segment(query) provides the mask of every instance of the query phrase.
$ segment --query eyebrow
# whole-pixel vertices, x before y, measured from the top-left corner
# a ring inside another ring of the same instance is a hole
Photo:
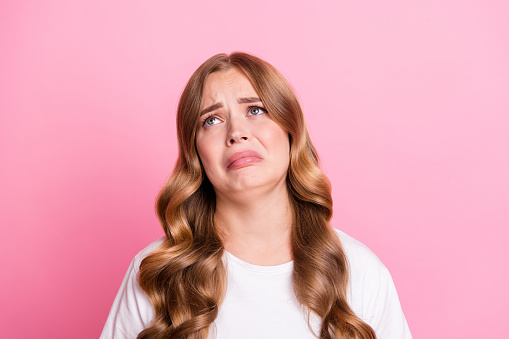
[[[262,102],[260,98],[256,97],[248,97],[244,98],[240,98],[237,100],[239,104],[252,103]],[[221,103],[216,103],[204,109],[200,112],[200,116],[215,110],[223,107],[223,104]]]
[[[239,98],[238,101],[239,104],[248,103],[252,103],[261,102],[261,99],[257,97],[249,97],[247,98]]]
[[[221,103],[216,103],[206,108],[200,112],[200,116],[201,116],[207,113],[223,107],[223,104]]]

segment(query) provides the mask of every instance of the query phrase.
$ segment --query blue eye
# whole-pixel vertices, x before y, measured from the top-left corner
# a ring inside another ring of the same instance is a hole
[[[268,112],[267,111],[267,110],[261,107],[257,106],[250,106],[248,110],[249,115],[260,115]]]
[[[208,117],[204,120],[203,125],[204,127],[211,126],[212,126],[220,122],[220,120],[215,116],[213,115]]]

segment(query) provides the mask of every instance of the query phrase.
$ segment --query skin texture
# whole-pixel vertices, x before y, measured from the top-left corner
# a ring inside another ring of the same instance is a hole
[[[196,135],[196,146],[206,174],[213,186],[216,193],[216,209],[215,220],[226,250],[248,262],[261,265],[274,265],[289,261],[292,257],[289,243],[291,218],[286,181],[290,149],[288,133],[270,118],[270,112],[265,111],[262,101],[255,102],[258,95],[247,77],[235,67],[227,71],[211,73],[207,78],[204,85],[201,110],[210,111],[201,116]],[[245,157],[242,152],[250,151]]]

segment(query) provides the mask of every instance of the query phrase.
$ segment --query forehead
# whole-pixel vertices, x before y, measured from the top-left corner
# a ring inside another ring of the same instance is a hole
[[[201,109],[207,106],[223,100],[257,96],[256,92],[250,81],[243,72],[236,68],[232,68],[226,71],[220,71],[209,74],[206,78],[203,89]]]

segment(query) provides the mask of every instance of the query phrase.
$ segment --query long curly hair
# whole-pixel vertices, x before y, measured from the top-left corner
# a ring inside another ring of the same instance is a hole
[[[206,177],[196,149],[195,136],[198,123],[204,82],[209,74],[228,70],[234,67],[242,71],[250,80],[272,119],[288,132],[290,143],[290,162],[286,182],[291,201],[293,222],[291,234],[291,243],[294,259],[293,286],[296,297],[306,310],[319,316],[322,321],[320,332],[315,334],[321,338],[354,338],[371,339],[376,337],[372,328],[356,316],[347,303],[348,264],[340,242],[329,222],[332,215],[332,203],[330,182],[318,167],[319,160],[306,128],[301,108],[289,84],[273,66],[253,55],[237,52],[229,55],[218,54],[205,61],[192,75],[181,96],[177,113],[179,155],[170,178],[159,194],[156,206],[158,216],[166,235],[164,244],[142,261],[138,278],[141,287],[150,299],[155,310],[155,317],[151,325],[139,334],[137,338],[178,338],[201,339],[207,338],[210,326],[216,318],[226,291],[226,269],[222,261],[224,249],[214,223],[215,203],[214,188]]]

